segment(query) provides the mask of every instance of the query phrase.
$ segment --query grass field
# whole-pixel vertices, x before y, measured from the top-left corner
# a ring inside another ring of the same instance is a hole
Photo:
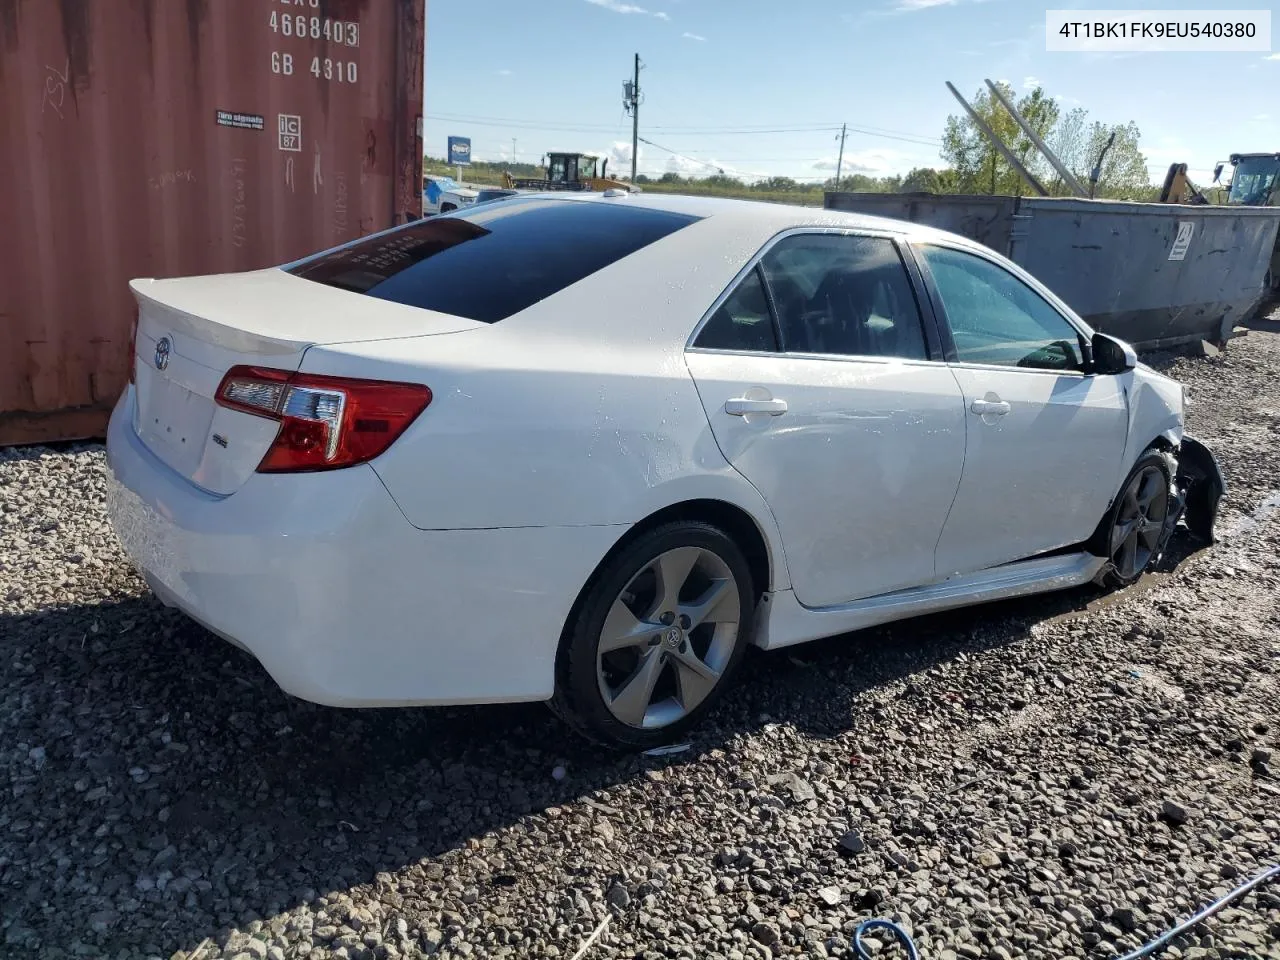
[[[712,196],[821,207],[823,203],[823,190],[816,186],[806,190],[784,191],[755,190],[748,188],[736,190],[701,184],[696,181],[686,181],[679,183],[648,182],[640,185],[643,192],[698,196]],[[463,170],[464,180],[468,185],[483,186],[502,186],[502,175],[500,170],[478,165]],[[456,176],[457,170],[439,163],[428,162],[424,167],[424,174]],[[540,174],[522,172],[518,175],[535,176]]]

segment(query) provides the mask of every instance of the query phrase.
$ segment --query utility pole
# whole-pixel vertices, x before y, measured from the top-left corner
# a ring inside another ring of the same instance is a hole
[[[631,182],[635,183],[637,175],[638,147],[638,119],[639,107],[642,100],[639,82],[639,73],[642,66],[638,52],[634,59],[634,69],[633,80],[623,83],[623,101],[625,110],[630,114],[633,120],[633,140]]]
[[[835,184],[835,188],[838,192],[840,188],[840,181],[842,166],[843,153],[847,132],[847,124],[842,124],[842,129],[840,137],[840,145]]]
[[[517,138],[513,137],[512,140],[512,161],[513,165],[516,161],[516,152]]]

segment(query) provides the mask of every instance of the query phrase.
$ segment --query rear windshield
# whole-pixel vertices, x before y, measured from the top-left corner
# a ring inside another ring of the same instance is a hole
[[[507,201],[413,223],[309,259],[290,267],[289,272],[305,279],[407,305],[489,323],[509,317],[691,223],[699,218],[614,203],[514,198]]]

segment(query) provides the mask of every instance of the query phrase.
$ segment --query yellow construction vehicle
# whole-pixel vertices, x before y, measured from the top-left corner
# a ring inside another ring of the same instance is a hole
[[[639,189],[627,182],[606,177],[607,158],[578,153],[548,153],[545,165],[547,176],[543,178],[527,178],[515,177],[509,172],[504,172],[504,186],[508,189],[543,191],[578,191],[599,192],[609,190],[623,190],[634,192]]]
[[[1228,161],[1233,169],[1227,200],[1228,205],[1273,207],[1280,206],[1280,153],[1252,153],[1248,154],[1232,154]],[[1280,237],[1279,235],[1266,281],[1271,291],[1280,293]],[[1215,169],[1215,182],[1219,181],[1226,164],[1219,162]]]
[[[1219,162],[1215,169],[1215,183],[1219,180],[1226,165],[1229,161],[1234,171],[1229,186],[1227,205],[1270,206],[1280,206],[1280,153],[1254,153],[1250,154],[1232,154],[1227,162]]]
[[[1171,165],[1167,173],[1159,198],[1159,203],[1166,203],[1200,205],[1207,205],[1211,203],[1194,184],[1187,175],[1188,165],[1184,163],[1176,163]]]

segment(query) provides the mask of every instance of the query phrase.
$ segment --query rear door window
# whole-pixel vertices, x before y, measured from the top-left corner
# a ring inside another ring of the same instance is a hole
[[[775,303],[785,352],[825,355],[890,357],[918,360],[929,359],[922,320],[909,277],[892,239],[834,234],[802,234],[781,239],[760,261]]]
[[[760,271],[760,266],[756,266],[710,318],[699,334],[694,344],[697,348],[720,350],[760,352],[776,352],[778,348],[774,325]]]
[[[696,221],[696,217],[614,203],[512,198],[503,203],[473,207],[459,213],[415,222],[308,259],[289,268],[289,272],[304,279],[390,301],[487,323],[503,320]]]

